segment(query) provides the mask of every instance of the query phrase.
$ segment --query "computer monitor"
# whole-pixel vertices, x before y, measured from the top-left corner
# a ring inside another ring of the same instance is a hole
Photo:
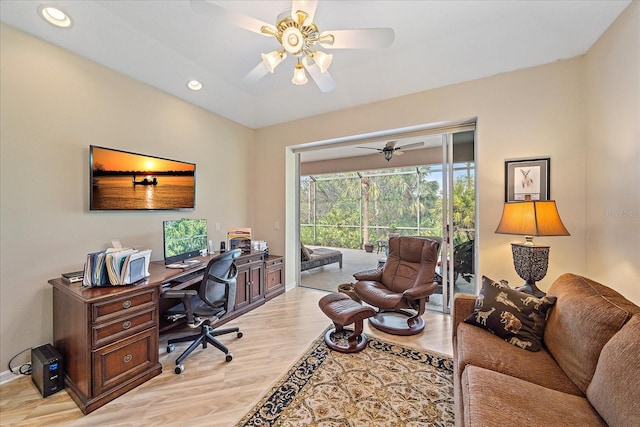
[[[164,252],[165,264],[178,263],[190,258],[195,257],[200,255],[202,250],[207,250],[207,219],[180,219],[178,220],[169,220],[163,221],[163,230]]]

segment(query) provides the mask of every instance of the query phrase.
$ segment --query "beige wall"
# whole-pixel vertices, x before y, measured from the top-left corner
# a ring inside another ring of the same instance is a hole
[[[256,158],[269,158],[269,162],[258,163],[254,171],[274,183],[295,180],[289,147],[306,143],[426,124],[477,117],[477,151],[479,256],[478,273],[497,279],[506,278],[513,286],[522,283],[513,268],[509,243],[517,240],[514,236],[496,235],[494,231],[500,217],[504,194],[504,160],[510,159],[551,156],[551,193],[571,237],[536,238],[537,243],[551,245],[550,262],[547,277],[538,284],[543,291],[564,271],[596,277],[639,304],[640,264],[638,260],[638,204],[640,200],[638,189],[638,54],[640,50],[638,2],[633,2],[599,44],[586,56],[411,95],[257,130]],[[270,205],[271,193],[256,193],[255,201],[263,208],[253,219],[254,227],[269,236],[271,245],[281,252],[285,249],[290,260],[295,256],[295,229],[289,220],[286,238],[279,232],[271,232],[273,218],[293,217],[293,210],[282,200]],[[631,213],[621,218],[602,215],[601,198],[611,201],[609,205]],[[287,265],[287,283],[295,276],[295,266]],[[619,179],[613,177],[624,163],[630,165]],[[289,182],[287,200],[294,200],[293,185]],[[603,137],[589,135],[594,125]],[[601,120],[603,115],[606,121],[596,124],[586,122]]]
[[[585,180],[586,190],[587,265],[586,270],[587,274],[597,280],[614,285],[636,302],[640,301],[640,49],[640,2],[634,1],[590,50],[585,60],[586,140],[587,159]]]
[[[152,248],[152,259],[162,259],[162,220],[182,217],[205,218],[209,220],[209,234],[217,241],[224,239],[224,233],[215,233],[214,222],[220,222],[223,228],[247,225],[250,207],[247,191],[249,179],[227,160],[250,158],[254,131],[219,117],[187,103],[6,26],[2,24],[0,37],[1,183],[0,354],[1,371],[5,370],[10,357],[24,349],[52,341],[52,291],[47,279],[58,277],[61,272],[81,269],[88,252],[108,246],[112,239],[120,239],[124,245],[136,245]],[[196,163],[196,210],[183,212],[88,212],[88,148],[90,144],[116,148]]]

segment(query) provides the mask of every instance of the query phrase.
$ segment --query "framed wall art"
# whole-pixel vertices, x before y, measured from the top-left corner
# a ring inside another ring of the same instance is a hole
[[[550,158],[533,159],[511,160],[505,161],[505,202],[525,200],[526,195],[530,195],[531,200],[550,200]]]

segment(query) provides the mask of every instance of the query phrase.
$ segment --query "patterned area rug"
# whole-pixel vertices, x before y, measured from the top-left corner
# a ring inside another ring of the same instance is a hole
[[[300,426],[327,427],[350,426],[454,426],[453,399],[453,363],[451,358],[426,351],[408,348],[369,337],[368,346],[361,352],[353,354],[340,353],[329,349],[321,336],[295,365],[260,401],[236,426]]]

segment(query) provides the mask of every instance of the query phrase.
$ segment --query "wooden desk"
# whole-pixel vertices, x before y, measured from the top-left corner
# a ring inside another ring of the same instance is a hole
[[[53,287],[53,330],[54,346],[64,357],[66,389],[83,413],[87,414],[161,373],[162,367],[159,361],[159,334],[172,326],[164,322],[164,312],[176,302],[161,299],[160,294],[165,288],[180,289],[198,286],[202,278],[202,273],[185,282],[177,282],[179,278],[204,269],[207,263],[213,256],[200,257],[204,263],[189,269],[167,269],[162,261],[150,263],[148,278],[133,285],[112,287],[90,288],[82,286],[80,282],[69,284],[59,278],[48,280]],[[235,306],[220,322],[226,322],[260,305],[265,303],[265,264],[263,252],[242,254],[236,262],[239,270]],[[282,278],[282,257],[272,256],[267,258],[270,275]],[[274,279],[270,279],[271,286],[269,298],[284,292],[284,285],[280,288]]]
[[[53,330],[54,346],[64,357],[65,383],[68,393],[86,415],[162,372],[158,354],[158,304],[160,283],[147,280],[135,285],[104,288],[87,288],[78,283],[66,284],[60,279],[53,279],[48,282],[53,286]]]

